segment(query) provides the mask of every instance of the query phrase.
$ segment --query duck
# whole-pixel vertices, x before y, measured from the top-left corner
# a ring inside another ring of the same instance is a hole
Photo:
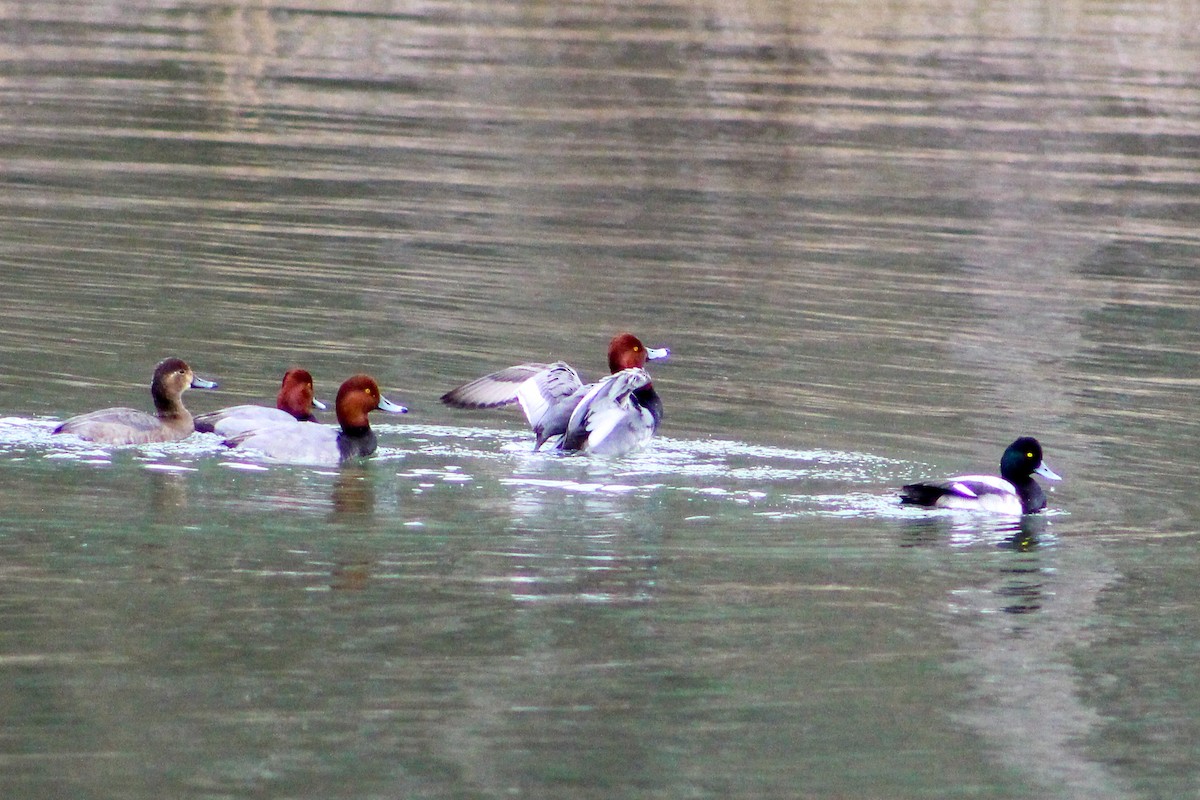
[[[224,443],[227,447],[256,452],[271,461],[301,465],[332,466],[372,455],[377,450],[377,438],[370,426],[368,413],[375,410],[398,414],[407,413],[407,408],[384,398],[375,379],[369,375],[358,374],[341,383],[335,401],[335,408],[339,427],[303,422],[294,419],[246,431],[227,438]]]
[[[118,407],[103,409],[69,418],[54,429],[52,434],[72,434],[86,440],[102,444],[117,445],[142,444],[177,441],[185,438],[195,432],[193,417],[183,405],[181,396],[188,388],[217,389],[218,383],[198,377],[185,361],[171,356],[156,365],[150,389],[155,408],[154,414],[130,408]]]
[[[985,475],[960,475],[941,480],[919,482],[903,486],[900,495],[901,503],[929,507],[981,511],[1014,516],[1039,512],[1046,508],[1047,500],[1044,491],[1032,476],[1036,474],[1054,482],[1062,479],[1043,460],[1043,449],[1037,439],[1023,435],[1007,447],[1002,456],[1000,464],[1000,477]]]
[[[467,409],[494,408],[518,402],[535,434],[535,451],[553,439],[555,449],[563,451],[585,451],[599,454],[620,455],[641,447],[655,434],[663,417],[663,405],[645,369],[648,361],[666,359],[670,354],[669,347],[649,348],[632,333],[622,332],[611,338],[608,349],[609,377],[596,383],[585,384],[577,371],[565,362],[520,364],[486,375],[446,392],[440,399],[445,405]]]
[[[657,416],[637,399],[637,392],[652,384],[650,376],[643,368],[629,368],[607,376],[591,386],[572,411],[559,446],[560,450],[586,452],[598,455],[622,455],[640,448],[648,442],[657,428],[661,413]]]
[[[256,405],[238,405],[195,416],[194,423],[197,432],[214,433],[227,437],[272,424],[292,421],[317,422],[312,409],[325,410],[327,405],[314,397],[314,384],[312,376],[306,369],[292,368],[285,372],[274,408]]]

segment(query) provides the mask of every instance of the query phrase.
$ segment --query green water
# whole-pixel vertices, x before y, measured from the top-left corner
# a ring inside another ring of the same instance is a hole
[[[335,9],[264,2],[182,4],[157,0],[132,4],[51,2],[0,7],[0,467],[0,789],[3,797],[690,798],[1179,798],[1197,794],[1197,444],[1194,392],[1200,371],[1196,10],[1179,5],[933,5],[352,3]],[[255,464],[204,435],[172,445],[106,450],[50,436],[54,421],[104,405],[147,407],[151,369],[171,353],[222,388],[185,395],[194,412],[271,399],[287,366],[305,366],[328,401],[344,376],[365,370],[411,414],[377,421],[381,451],[367,464],[330,471]],[[444,409],[442,391],[510,363],[561,358],[597,377],[609,336],[624,328],[673,353],[652,371],[667,417],[650,450],[616,461],[534,454],[519,414]],[[993,470],[1006,443],[1036,434],[1058,474],[1049,513],[1018,523],[900,509],[894,489],[914,477]]]

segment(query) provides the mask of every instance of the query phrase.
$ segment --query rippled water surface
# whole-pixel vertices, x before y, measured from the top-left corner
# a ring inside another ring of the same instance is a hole
[[[1200,19],[1191,3],[754,3],[144,2],[0,2],[0,795],[7,797],[552,798],[1181,798],[1200,794],[1197,571],[1200,348]],[[258,463],[202,434],[174,444],[111,449],[50,433],[65,416],[108,405],[145,407],[153,364],[177,354],[222,389],[185,395],[193,411],[271,399],[287,366],[308,367],[326,401],[349,373],[369,371],[411,414],[377,421],[381,451],[367,463],[327,470]],[[535,453],[517,412],[448,410],[437,397],[467,379],[524,360],[566,359],[595,378],[610,335],[625,328],[674,354],[652,370],[667,418],[648,451],[614,460]],[[1059,474],[1047,513],[1016,522],[900,508],[894,489],[917,476],[994,470],[1005,444],[1033,433]]]

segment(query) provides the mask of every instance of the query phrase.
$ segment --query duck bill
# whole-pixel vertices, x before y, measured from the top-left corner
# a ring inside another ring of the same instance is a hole
[[[1048,480],[1059,481],[1063,479],[1045,464],[1044,463],[1034,470],[1034,473],[1040,475]]]
[[[192,380],[190,384],[190,388],[207,389],[214,389],[218,388],[218,384],[213,381],[207,380],[193,374]]]
[[[386,398],[381,396],[379,399],[378,409],[391,413],[407,413],[408,409],[405,407],[392,402]]]
[[[665,347],[661,348],[645,348],[646,356],[648,360],[663,360],[668,358],[670,354],[670,349]]]
[[[327,404],[315,398],[314,397],[311,401],[312,406],[319,410],[323,411],[328,409]]]

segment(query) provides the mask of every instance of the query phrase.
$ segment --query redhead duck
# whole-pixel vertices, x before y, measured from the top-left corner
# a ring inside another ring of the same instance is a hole
[[[367,375],[356,375],[346,380],[339,389],[334,403],[340,429],[325,425],[304,423],[294,420],[247,431],[228,438],[225,443],[229,447],[256,451],[273,461],[296,464],[332,465],[373,454],[377,446],[376,437],[369,424],[368,413],[377,409],[392,413],[406,413],[407,409],[384,398],[375,380]]]
[[[216,389],[217,383],[197,377],[185,362],[177,358],[167,358],[156,366],[151,385],[151,392],[155,407],[153,415],[135,409],[119,407],[99,410],[70,418],[54,429],[53,433],[73,434],[81,438],[103,444],[121,445],[176,441],[184,438],[194,432],[193,417],[182,404],[181,395],[188,388]]]
[[[197,432],[213,432],[228,437],[276,423],[289,422],[293,420],[317,422],[312,409],[326,410],[326,404],[314,398],[313,378],[306,369],[289,369],[284,375],[275,408],[255,405],[239,405],[195,416],[194,423]]]
[[[613,455],[628,451],[647,442],[656,430],[663,416],[663,405],[644,369],[647,361],[668,358],[668,348],[647,348],[635,335],[621,332],[610,341],[608,352],[610,378],[595,384],[585,385],[576,371],[565,362],[520,364],[482,377],[449,391],[440,398],[444,404],[460,408],[492,408],[519,402],[536,436],[535,451],[552,438],[559,437],[556,447],[561,450],[585,450]],[[612,382],[616,375],[630,371],[641,373]],[[581,413],[577,413],[586,398],[589,402]]]
[[[1047,504],[1046,497],[1041,487],[1031,476],[1036,474],[1054,481],[1062,479],[1043,462],[1043,451],[1038,441],[1031,437],[1020,437],[1003,452],[1000,468],[1001,477],[982,475],[961,475],[942,480],[915,483],[901,487],[901,503],[941,508],[984,511],[1001,514],[1016,515],[1035,513],[1045,508]]]

